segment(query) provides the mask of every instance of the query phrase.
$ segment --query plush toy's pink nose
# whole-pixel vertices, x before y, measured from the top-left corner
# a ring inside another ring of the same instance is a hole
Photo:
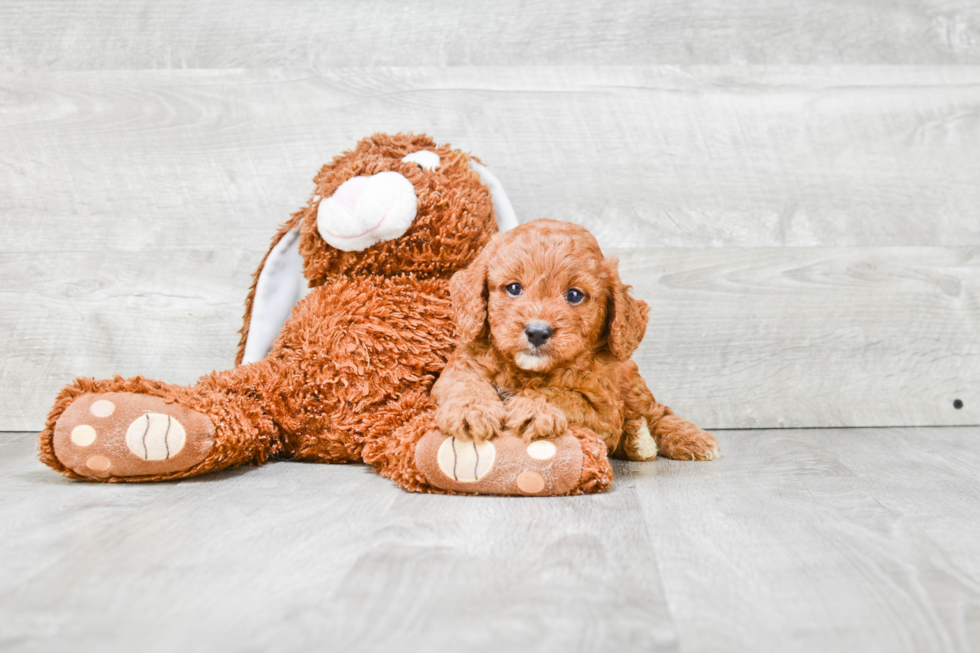
[[[331,246],[344,251],[360,251],[379,242],[398,238],[407,231],[415,217],[417,209],[417,197],[412,183],[400,173],[388,171],[369,176],[354,177],[341,184],[332,196],[321,201],[318,207],[317,226],[321,237]]]
[[[353,211],[355,208],[358,200],[363,194],[366,187],[369,183],[369,178],[365,177],[355,177],[342,184],[333,195],[333,199],[349,209]]]

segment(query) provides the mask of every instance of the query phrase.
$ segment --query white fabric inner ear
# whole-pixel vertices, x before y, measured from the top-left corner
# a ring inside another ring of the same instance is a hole
[[[310,291],[307,280],[303,277],[303,262],[299,252],[299,227],[287,232],[271,251],[259,276],[253,301],[250,324],[242,364],[246,364],[262,360],[268,355],[274,341],[290,314],[292,307]]]
[[[481,180],[490,190],[499,231],[503,232],[518,226],[516,214],[501,183],[486,167],[471,159],[470,164],[471,168],[479,174]]]

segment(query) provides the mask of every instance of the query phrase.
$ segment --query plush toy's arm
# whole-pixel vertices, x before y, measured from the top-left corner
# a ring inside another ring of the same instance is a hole
[[[432,399],[435,406],[435,417],[437,425],[443,433],[465,441],[481,441],[493,438],[502,431],[504,416],[504,407],[500,396],[481,366],[470,356],[465,346],[458,348],[432,388]]]

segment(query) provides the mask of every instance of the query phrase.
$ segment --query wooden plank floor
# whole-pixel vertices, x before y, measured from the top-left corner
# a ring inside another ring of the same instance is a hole
[[[617,463],[614,491],[600,496],[548,499],[446,497],[404,493],[363,466],[327,466],[280,462],[177,483],[149,485],[97,485],[65,480],[35,461],[33,433],[0,434],[0,651],[100,650],[183,651],[244,650],[311,651],[967,651],[980,649],[980,435],[975,427],[939,428],[829,429],[719,432],[724,457],[713,463]]]

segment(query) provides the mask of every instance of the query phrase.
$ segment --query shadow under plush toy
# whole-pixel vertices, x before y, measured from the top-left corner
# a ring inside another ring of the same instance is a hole
[[[462,281],[480,274],[496,245],[477,257],[496,231],[518,226],[500,183],[477,160],[423,136],[376,134],[324,166],[315,178],[316,190],[311,200],[278,231],[252,282],[235,368],[207,375],[192,386],[177,386],[141,378],[101,380],[79,378],[60,392],[39,440],[40,459],[71,478],[101,481],[155,481],[188,477],[245,464],[261,464],[271,457],[331,463],[363,462],[412,491],[550,495],[602,491],[612,482],[606,452],[618,449],[608,436],[573,424],[566,433],[507,429],[502,421],[496,431],[464,428],[457,433],[445,418],[447,407],[460,407],[464,425],[480,411],[480,403],[465,403],[472,380],[460,378],[463,360],[483,346],[484,329],[474,335],[467,315],[478,313]],[[433,410],[429,394],[453,351],[453,317],[463,345],[437,387],[438,410]],[[642,429],[631,417],[623,423],[628,435]],[[647,317],[642,309],[636,316],[640,337]],[[491,413],[491,418],[513,418],[513,411]],[[498,401],[514,404],[499,387]],[[450,277],[459,291],[450,300]],[[522,437],[552,437],[528,443]]]

